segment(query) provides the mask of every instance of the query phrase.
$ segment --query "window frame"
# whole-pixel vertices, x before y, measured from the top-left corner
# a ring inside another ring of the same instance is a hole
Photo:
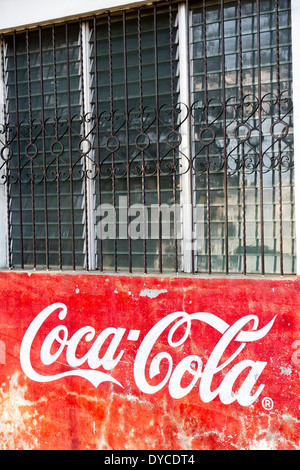
[[[184,173],[181,177],[183,190],[181,195],[182,215],[183,228],[182,239],[182,275],[194,272],[194,266],[196,255],[191,248],[193,228],[193,200],[191,172]],[[185,72],[188,68],[190,46],[189,29],[189,11],[187,7],[187,2],[178,2],[178,33],[181,38],[178,42],[179,52],[179,70],[186,73],[179,73],[180,93],[180,100],[189,105],[191,100],[190,85],[190,74]],[[294,115],[294,152],[296,156],[300,149],[300,59],[296,52],[299,48],[300,42],[300,31],[294,25],[300,22],[300,6],[296,0],[291,0],[292,26],[293,87]],[[84,103],[91,103],[90,95],[89,50],[89,21],[83,18],[95,13],[94,10],[88,10],[93,1],[88,1],[86,5],[86,11],[79,14],[82,18],[83,56],[83,73],[86,78],[84,82]],[[93,182],[88,179],[87,198],[88,203],[87,207],[89,226],[88,248],[89,258],[88,263],[90,271],[95,269],[95,227],[93,220],[94,216],[93,201]],[[2,230],[0,234],[0,269],[8,268],[7,216],[8,218],[6,185],[0,185],[0,213],[4,214],[4,218],[6,222],[6,230]],[[297,253],[300,253],[300,239],[297,235],[300,231],[300,202],[300,183],[300,165],[295,158],[295,211],[296,229],[296,274],[300,275],[300,258]],[[181,128],[182,139],[181,144],[181,151],[190,158],[191,154],[191,126],[187,119]],[[113,9],[123,10],[127,8],[149,4],[149,2],[131,2],[119,0],[105,2],[105,11]],[[72,17],[74,19],[74,14],[56,18],[48,18],[41,22],[29,24],[31,28],[42,24],[55,24]],[[2,70],[4,65],[2,60],[0,79],[0,96],[1,118],[3,118],[5,105],[3,98],[4,87]],[[9,28],[0,30],[2,32],[13,29],[23,28],[22,24]],[[88,124],[86,122],[84,131],[87,136],[89,132]],[[92,111],[89,106],[85,108],[84,114]],[[259,277],[259,273],[251,276]],[[27,1],[26,8],[30,10]],[[220,273],[222,277],[226,273]],[[194,275],[201,275],[199,272]]]

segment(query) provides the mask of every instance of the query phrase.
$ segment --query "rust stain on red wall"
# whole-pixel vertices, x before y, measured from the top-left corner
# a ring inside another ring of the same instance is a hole
[[[222,449],[300,449],[300,418],[299,382],[300,366],[300,284],[298,280],[207,279],[90,275],[0,273],[1,308],[0,323],[0,449],[7,449]]]

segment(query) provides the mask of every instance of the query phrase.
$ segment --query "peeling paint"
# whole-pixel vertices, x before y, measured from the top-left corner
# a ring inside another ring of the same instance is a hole
[[[287,376],[291,375],[292,371],[292,370],[291,366],[283,367],[282,365],[280,368],[282,376],[283,375],[287,375]]]
[[[20,386],[18,382],[20,374],[16,371],[12,376],[9,382],[9,389],[5,392],[0,388],[0,450],[7,450],[24,449],[28,450],[36,448],[39,440],[30,432],[32,428],[27,424],[32,422],[32,426],[36,427],[38,412],[35,406],[29,401],[25,399],[26,390],[26,386]]]
[[[161,294],[169,292],[167,290],[167,289],[145,289],[141,291],[140,294],[141,297],[145,297],[146,296],[152,299],[153,299],[160,295]]]

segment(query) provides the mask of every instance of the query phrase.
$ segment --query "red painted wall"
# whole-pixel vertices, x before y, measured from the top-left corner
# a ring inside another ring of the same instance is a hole
[[[202,279],[183,277],[148,277],[122,276],[2,272],[0,276],[0,449],[196,449],[300,449],[300,402],[299,398],[300,350],[300,280]],[[175,312],[187,312],[184,322],[182,313],[169,317]],[[58,302],[60,308],[45,309]],[[210,369],[215,357],[215,371]]]

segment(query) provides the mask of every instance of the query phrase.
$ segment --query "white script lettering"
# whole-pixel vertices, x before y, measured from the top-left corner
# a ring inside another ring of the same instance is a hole
[[[272,327],[276,317],[260,330],[256,330],[258,323],[258,318],[253,315],[243,317],[231,326],[216,316],[206,312],[190,314],[183,312],[176,312],[165,317],[153,327],[144,339],[137,353],[134,365],[134,376],[136,384],[144,393],[153,394],[160,390],[169,382],[169,393],[174,398],[181,398],[190,392],[199,378],[201,377],[199,392],[202,402],[210,402],[219,394],[220,399],[225,405],[237,400],[242,406],[248,406],[255,401],[265,386],[260,386],[254,395],[250,395],[252,388],[266,366],[267,362],[245,360],[236,365],[227,373],[218,389],[211,391],[211,383],[214,375],[232,362],[244,348],[247,342],[257,341],[265,336]],[[163,380],[154,386],[149,384],[145,376],[146,366],[151,352],[158,339],[168,326],[178,320],[170,330],[168,337],[168,343],[172,348],[181,346],[186,340],[191,328],[192,319],[201,321],[213,327],[223,335],[213,350],[202,373],[202,358],[193,355],[186,357],[177,365],[172,375],[173,361],[172,356],[167,352],[161,352],[154,356],[149,366],[149,374],[150,380],[159,373],[161,361],[165,359],[168,363],[168,370]],[[241,344],[229,359],[219,366],[219,362],[225,350],[233,339]],[[250,367],[251,370],[236,395],[232,393],[233,384],[242,371]],[[181,388],[180,383],[186,370],[194,377],[186,389]],[[173,341],[174,333],[186,322],[185,332],[180,340]],[[243,331],[242,328],[252,320],[254,320],[253,331]],[[196,370],[191,369],[191,364],[197,362]]]
[[[223,404],[231,404],[236,400],[241,406],[249,406],[258,398],[264,387],[262,383],[255,392],[253,388],[268,362],[245,359],[233,365],[234,361],[249,343],[261,340],[273,326],[276,316],[262,328],[258,330],[258,316],[248,315],[239,319],[231,326],[214,314],[203,312],[188,314],[184,312],[176,312],[168,315],[156,323],[145,336],[137,350],[133,366],[133,374],[136,385],[143,393],[154,394],[166,386],[172,398],[179,399],[189,394],[199,381],[199,394],[202,401],[206,403],[218,397]],[[107,371],[112,371],[120,362],[126,350],[117,351],[126,332],[125,328],[108,327],[97,335],[93,326],[84,326],[71,335],[65,325],[61,324],[56,326],[48,333],[43,341],[40,352],[40,360],[47,367],[58,361],[64,350],[67,365],[70,369],[61,373],[45,375],[38,373],[31,363],[33,344],[39,333],[43,330],[46,320],[55,313],[59,321],[63,321],[67,315],[67,306],[62,303],[54,303],[41,311],[29,326],[22,340],[20,351],[20,360],[23,371],[31,380],[39,382],[50,382],[70,376],[82,377],[96,387],[105,382],[111,382],[124,388],[122,384],[110,375],[97,369],[101,367]],[[203,358],[195,354],[186,355],[175,365],[171,351],[180,349],[189,337],[192,326],[196,322],[204,323],[218,332],[221,336],[204,365]],[[219,385],[213,389],[213,377],[230,365],[230,369],[226,374]],[[80,343],[88,344],[89,350],[81,357],[77,357]],[[237,343],[237,347],[226,360],[222,360],[229,345]],[[167,345],[169,351],[161,351],[154,355],[154,347],[159,343]],[[242,374],[243,380],[237,391],[233,391],[235,383]],[[167,342],[159,341],[163,333],[167,333]],[[165,367],[164,377],[157,379],[161,373],[162,363]],[[126,340],[137,340],[129,333]],[[104,347],[105,353],[100,358],[100,352]],[[55,343],[59,345],[53,353],[53,347]],[[156,376],[155,385],[149,383]],[[80,369],[85,363],[89,367]],[[253,329],[248,329],[251,322]]]
[[[116,379],[98,370],[83,369],[75,369],[53,375],[46,376],[38,373],[34,370],[31,364],[30,356],[32,344],[38,332],[47,318],[56,311],[60,310],[58,317],[61,321],[67,316],[67,307],[61,303],[55,303],[44,309],[32,322],[25,334],[23,338],[20,350],[20,358],[21,366],[25,374],[32,380],[39,382],[51,382],[69,376],[75,376],[82,377],[89,381],[97,388],[103,382],[112,382],[124,388]],[[86,359],[91,362],[90,367],[93,369],[94,363],[94,357],[89,358],[88,354],[91,353],[91,349],[84,358],[78,360],[75,356],[76,349],[81,338],[85,335],[85,341],[91,341],[95,335],[95,330],[91,327],[84,328],[78,331],[68,341],[68,331],[66,327],[62,325],[56,327],[49,333],[44,342],[41,349],[41,361],[46,365],[50,365],[58,358],[65,346],[67,346],[67,362],[72,367],[76,367],[84,363]],[[113,358],[114,348],[110,349],[111,358],[108,357],[108,349],[106,352],[103,367],[108,370],[110,368],[108,365],[110,359],[112,361],[112,369],[120,358],[121,352],[117,360]],[[54,340],[58,341],[61,345],[56,354],[51,355],[50,350]],[[100,341],[93,343],[97,345],[97,351],[99,351],[101,346],[108,335],[103,335]],[[118,333],[118,329],[110,329],[109,333]],[[63,339],[58,335],[61,330],[65,333]],[[100,366],[102,361],[98,360],[96,366]],[[94,347],[92,353],[96,352]],[[100,333],[98,341],[101,335]]]

